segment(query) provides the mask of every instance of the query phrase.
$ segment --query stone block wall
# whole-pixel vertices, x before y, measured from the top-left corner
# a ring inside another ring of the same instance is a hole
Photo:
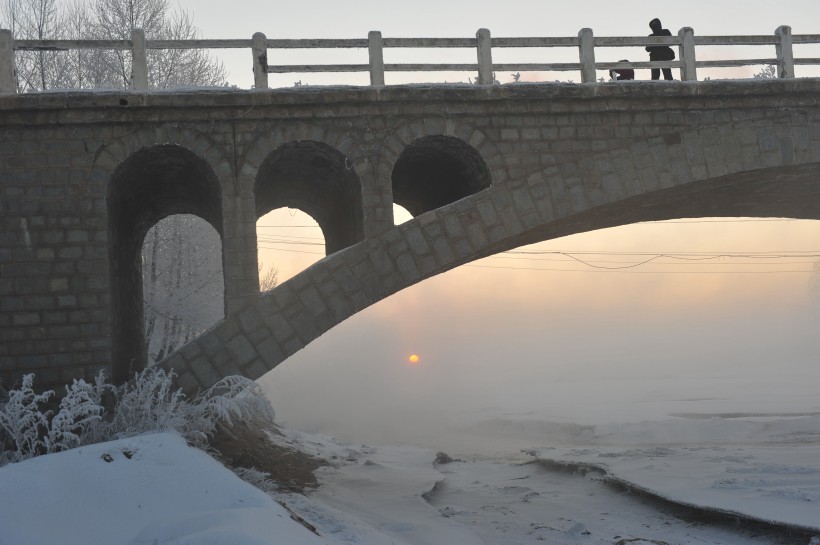
[[[107,228],[105,213],[105,188],[103,181],[88,178],[94,156],[111,134],[105,127],[92,128],[38,127],[37,112],[32,112],[28,122],[0,124],[0,290],[0,380],[8,387],[23,373],[36,372],[38,383],[51,385],[89,376],[110,364]]]
[[[763,214],[819,218],[817,172],[820,156],[820,81],[796,79],[785,81],[555,85],[456,86],[304,89],[175,93],[75,93],[0,97],[0,379],[8,386],[26,372],[37,372],[39,385],[52,387],[126,363],[111,361],[117,333],[112,329],[110,228],[109,189],[121,166],[141,150],[164,146],[190,151],[219,184],[228,319],[163,363],[181,369],[180,381],[191,390],[211,384],[221,375],[238,372],[256,378],[341,320],[404,287],[474,259],[526,243],[580,231],[663,217]],[[256,295],[255,183],[262,164],[282,145],[302,141],[316,142],[340,152],[361,183],[364,240],[322,261],[261,300]],[[391,173],[403,151],[417,139],[441,135],[457,139],[477,152],[486,165],[492,187],[393,228]],[[135,308],[140,304],[139,294],[130,294]]]

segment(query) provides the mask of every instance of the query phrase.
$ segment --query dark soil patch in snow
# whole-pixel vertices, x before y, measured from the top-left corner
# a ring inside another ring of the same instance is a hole
[[[295,492],[302,492],[307,488],[317,487],[317,480],[313,473],[318,468],[327,464],[324,460],[312,457],[298,450],[274,444],[267,434],[278,432],[273,424],[266,424],[239,422],[230,427],[220,426],[210,441],[210,446],[217,451],[220,459],[229,467],[253,469],[269,474],[271,479],[277,483],[280,490]]]

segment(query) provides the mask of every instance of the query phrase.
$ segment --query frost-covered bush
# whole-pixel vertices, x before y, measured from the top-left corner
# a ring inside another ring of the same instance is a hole
[[[0,395],[0,465],[23,460],[39,454],[57,452],[79,446],[151,432],[175,430],[195,446],[204,446],[220,422],[230,426],[234,420],[271,422],[276,415],[257,383],[243,377],[226,377],[189,401],[182,391],[174,387],[175,373],[149,368],[136,375],[133,380],[117,388],[107,383],[101,372],[92,384],[78,379],[66,388],[66,394],[61,400],[57,414],[52,416],[52,411],[42,411],[40,407],[54,395],[53,390],[38,394],[33,391],[34,375],[23,376],[21,387]]]
[[[56,415],[52,418],[48,432],[44,439],[45,445],[49,453],[56,452],[104,440],[104,436],[102,416],[104,412],[103,403],[103,397],[106,392],[113,390],[112,386],[106,384],[104,376],[101,371],[97,376],[94,384],[90,384],[81,379],[73,381],[71,385],[66,386],[66,395],[61,399],[60,408]]]
[[[152,431],[176,430],[192,444],[202,446],[212,434],[219,421],[231,426],[234,419],[247,420],[258,418],[273,420],[274,412],[258,385],[249,379],[238,376],[226,377],[189,401],[182,391],[173,387],[174,373],[159,369],[149,368],[136,375],[135,379],[115,390],[116,402],[110,425],[109,438],[119,438]]]
[[[233,425],[234,420],[272,422],[275,418],[274,410],[257,383],[242,376],[230,376],[222,379],[191,401],[186,430],[179,430],[192,444],[202,444],[214,433],[217,423],[223,423],[229,426]]]
[[[120,438],[153,431],[181,430],[185,428],[188,408],[185,402],[185,396],[180,390],[173,387],[174,373],[158,369],[148,368],[136,375],[134,379],[114,390],[115,402],[113,413],[111,416],[108,433],[109,438]]]
[[[0,407],[0,445],[2,449],[0,453],[0,465],[11,462],[17,462],[44,453],[47,448],[42,436],[48,432],[50,411],[41,412],[40,403],[46,403],[53,395],[54,391],[48,391],[38,394],[33,390],[34,374],[28,374],[23,376],[20,388],[11,390],[6,393],[6,398]]]

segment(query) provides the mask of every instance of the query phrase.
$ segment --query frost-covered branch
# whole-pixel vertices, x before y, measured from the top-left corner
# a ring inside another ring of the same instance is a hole
[[[256,382],[239,376],[227,377],[192,399],[188,399],[174,384],[174,372],[149,368],[136,375],[133,380],[119,387],[107,384],[101,372],[93,384],[78,379],[68,386],[56,415],[41,408],[54,394],[53,390],[38,394],[33,389],[34,375],[25,375],[19,388],[8,391],[0,402],[0,465],[23,460],[37,455],[61,451],[87,444],[102,442],[149,432],[176,431],[194,446],[204,447],[220,423],[230,427],[236,421],[272,422],[276,414]],[[110,411],[105,410],[107,405],[114,406]]]
[[[54,391],[48,391],[38,394],[33,390],[34,374],[27,374],[22,377],[21,387],[7,392],[7,399],[0,407],[0,446],[4,449],[0,453],[0,465],[9,462],[16,462],[44,453],[46,446],[42,435],[48,431],[50,411],[42,412],[40,406],[48,401],[53,395]]]

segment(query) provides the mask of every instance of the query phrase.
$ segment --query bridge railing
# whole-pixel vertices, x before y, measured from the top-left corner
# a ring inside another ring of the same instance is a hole
[[[680,69],[680,80],[697,80],[697,68],[734,67],[756,65],[772,65],[777,67],[777,77],[793,78],[795,65],[820,65],[820,58],[794,58],[793,44],[820,44],[820,35],[792,35],[790,26],[781,26],[771,35],[737,36],[696,36],[692,28],[684,27],[673,37],[597,37],[586,27],[573,37],[524,37],[494,38],[487,29],[478,29],[475,38],[384,38],[379,31],[371,31],[366,39],[268,39],[263,33],[255,33],[251,39],[189,40],[146,40],[142,30],[132,30],[131,40],[14,40],[9,30],[0,29],[0,93],[12,93],[16,91],[14,51],[65,51],[81,49],[131,50],[133,70],[131,86],[134,90],[148,90],[147,49],[223,49],[230,48],[251,49],[253,61],[254,88],[268,88],[268,74],[369,72],[371,86],[385,86],[385,72],[472,72],[477,74],[476,84],[493,84],[495,71],[530,72],[580,72],[582,82],[596,82],[596,71],[624,68],[643,69],[671,68]],[[270,52],[295,49],[368,49],[368,63],[352,64],[269,64]],[[384,50],[401,48],[426,49],[456,48],[476,49],[476,63],[385,63]],[[672,61],[622,62],[596,62],[596,48],[660,46],[678,47],[677,59]],[[493,51],[504,48],[578,48],[578,62],[493,62]],[[697,60],[696,48],[700,46],[744,46],[761,45],[775,46],[772,57],[722,60]]]

